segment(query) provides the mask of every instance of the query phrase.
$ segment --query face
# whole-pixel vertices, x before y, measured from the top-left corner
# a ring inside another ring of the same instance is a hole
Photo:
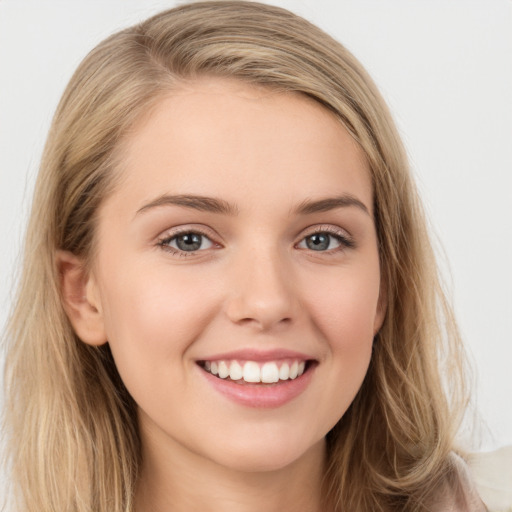
[[[138,406],[142,442],[180,456],[185,454],[238,470],[269,470],[287,466],[323,446],[324,436],[345,413],[361,385],[370,361],[373,338],[382,321],[379,262],[372,208],[372,189],[368,168],[360,149],[333,115],[317,103],[298,94],[283,94],[233,81],[205,80],[188,84],[161,101],[153,113],[124,142],[119,186],[98,212],[97,254],[87,287],[87,297],[98,312],[121,377]]]

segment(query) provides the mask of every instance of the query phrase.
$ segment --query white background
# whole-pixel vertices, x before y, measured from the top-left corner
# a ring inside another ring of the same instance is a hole
[[[391,107],[403,137],[432,222],[432,236],[439,238],[441,264],[452,287],[455,307],[465,340],[478,372],[475,399],[485,424],[479,449],[489,449],[512,443],[512,28],[512,0],[291,0],[270,2],[294,10],[328,31],[354,53],[372,74]],[[115,0],[0,0],[0,328],[7,316],[23,230],[42,147],[54,109],[68,79],[86,52],[110,33],[178,3],[173,1]]]

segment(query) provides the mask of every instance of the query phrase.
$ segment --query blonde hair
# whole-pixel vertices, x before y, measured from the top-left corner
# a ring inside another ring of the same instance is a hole
[[[452,470],[449,456],[465,397],[462,376],[462,353],[457,329],[440,284],[424,218],[400,139],[390,114],[374,84],[357,60],[341,45],[309,22],[281,8],[245,1],[214,1],[189,4],[164,12],[106,39],[85,58],[72,78],[57,109],[43,156],[28,230],[19,292],[5,338],[7,345],[5,426],[8,437],[8,458],[20,511],[130,512],[141,454],[134,405],[118,374],[107,344],[98,348],[83,344],[74,333],[61,305],[59,275],[54,258],[58,249],[68,250],[90,262],[94,255],[95,215],[101,202],[114,190],[120,139],[181,80],[206,75],[233,78],[283,91],[293,91],[311,97],[333,112],[364,151],[372,174],[375,217],[387,311],[383,326],[375,340],[370,368],[356,399],[327,437],[329,461],[325,479],[326,490],[334,510],[380,511],[393,510],[427,511],[429,498]]]

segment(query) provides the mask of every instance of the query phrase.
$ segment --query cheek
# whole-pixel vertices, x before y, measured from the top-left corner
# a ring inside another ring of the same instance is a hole
[[[379,285],[380,279],[377,265],[376,269],[364,267],[359,271],[352,269],[346,272],[342,269],[334,275],[327,275],[321,281],[317,281],[308,294],[310,298],[308,309],[312,312],[313,320],[326,339],[336,347],[350,349],[353,344],[355,349],[365,341],[372,343],[379,295]]]
[[[159,368],[165,371],[184,365],[187,350],[201,334],[216,311],[215,307],[217,303],[214,290],[205,288],[198,289],[197,279],[191,279],[179,273],[172,275],[168,270],[155,268],[150,265],[140,266],[137,271],[125,272],[131,266],[119,264],[119,268],[123,268],[123,273],[110,273],[107,287],[102,290],[102,301],[106,333],[119,371],[128,388],[131,381],[152,382],[158,375]],[[171,373],[177,378],[185,373],[176,371]],[[153,268],[144,272],[145,268]]]
[[[378,266],[374,267],[364,267],[360,273],[355,268],[348,272],[337,269],[337,276],[328,276],[314,287],[311,287],[310,300],[307,308],[310,312],[313,325],[324,341],[327,364],[331,365],[331,394],[340,417],[352,401],[360,387],[367,371],[372,352],[374,329],[379,293],[379,277]]]
[[[198,297],[201,297],[201,304],[206,310],[210,297],[207,289],[198,290],[197,281],[179,273],[172,273],[163,269],[152,269],[146,272],[143,267],[130,272],[109,276],[108,287],[103,290],[102,303],[106,304],[104,311],[106,326],[111,338],[116,337],[138,338],[145,333],[144,342],[157,345],[165,339],[161,336],[151,336],[151,333],[165,332],[168,339],[170,335],[177,338],[181,338],[200,324]]]

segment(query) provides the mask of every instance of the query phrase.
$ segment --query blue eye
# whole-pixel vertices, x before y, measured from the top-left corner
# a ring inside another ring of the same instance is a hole
[[[307,236],[298,244],[298,248],[307,249],[318,252],[335,250],[345,247],[354,247],[354,243],[344,235],[325,232],[317,232]]]
[[[214,243],[205,235],[200,233],[189,231],[191,232],[183,232],[164,239],[159,242],[160,245],[166,248],[173,249],[178,252],[193,252],[208,249],[212,247]]]
[[[330,249],[331,244],[333,237],[325,233],[319,233],[317,234],[311,235],[305,238],[307,247],[312,250],[318,251],[322,251]]]

